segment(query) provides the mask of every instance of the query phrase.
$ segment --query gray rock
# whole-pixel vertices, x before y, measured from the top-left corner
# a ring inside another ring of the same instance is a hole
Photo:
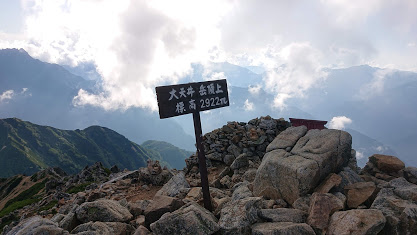
[[[266,151],[267,152],[269,152],[278,149],[285,149],[288,147],[293,148],[296,143],[299,139],[307,133],[307,127],[305,126],[301,126],[297,127],[290,127],[286,129],[286,130],[282,132],[267,146]]]
[[[44,218],[38,216],[34,216],[24,220],[14,227],[8,232],[7,231],[7,235],[23,235],[44,234],[50,234],[59,235],[70,234],[66,231],[61,228],[59,228],[57,224],[48,219],[44,219]]]
[[[332,191],[342,192],[343,194],[345,186],[359,182],[363,182],[363,180],[361,178],[355,171],[348,167],[344,167],[342,171],[338,173],[339,177],[340,175],[342,179],[340,184],[333,189]]]
[[[279,149],[266,153],[258,170],[253,185],[253,192],[255,196],[263,196],[272,199],[283,199],[291,204],[301,196],[311,192],[319,182],[319,169],[317,163],[312,160],[303,158],[299,156],[291,155],[284,150]]]
[[[180,172],[172,177],[156,194],[157,195],[167,196],[171,197],[175,197],[184,198],[190,189],[190,186],[187,180],[186,180],[184,172],[180,171]]]
[[[133,215],[129,211],[128,209],[120,205],[117,201],[111,200],[98,200],[93,202],[86,202],[79,206],[76,210],[76,216],[78,220],[84,223],[91,221],[112,222],[126,222],[132,219]]]
[[[232,200],[237,200],[249,197],[253,197],[253,195],[251,191],[250,191],[248,187],[249,183],[247,182],[242,182],[240,183],[239,183],[234,186],[234,190],[232,196]]]
[[[206,157],[207,158],[211,160],[218,161],[223,161],[223,158],[221,154],[217,152],[212,152],[214,153],[207,154]]]
[[[152,201],[147,207],[144,212],[145,217],[145,221],[146,227],[147,227],[152,223],[156,221],[164,214],[168,212],[172,212],[178,209],[185,204],[180,200],[176,198],[172,197],[162,196],[155,196]]]
[[[249,182],[253,182],[256,176],[256,173],[257,169],[253,168],[251,168],[246,171],[245,172],[242,177],[242,179],[247,181]]]
[[[245,167],[249,165],[249,161],[248,160],[247,154],[243,153],[244,154],[240,154],[233,162],[230,166],[231,169],[234,170],[239,169]]]
[[[65,230],[70,231],[80,224],[79,220],[78,222],[76,215],[74,214],[76,213],[70,212],[59,222],[59,227],[60,227]]]
[[[414,234],[417,229],[417,204],[410,200],[406,200],[396,195],[393,188],[382,188],[379,192],[376,198],[372,204],[371,209],[377,209],[381,211],[384,215],[386,219],[386,224],[381,234],[390,234],[394,235],[409,234]]]
[[[242,150],[240,148],[233,144],[231,144],[227,149],[228,152],[232,154],[235,158],[239,156],[241,154]]]
[[[335,212],[331,217],[328,230],[326,234],[332,235],[347,234],[378,234],[384,227],[386,220],[382,212],[378,210],[374,209],[356,209],[354,210]]]
[[[250,234],[251,229],[251,225],[259,221],[258,213],[262,206],[262,199],[258,197],[250,197],[242,199],[228,202],[222,209],[220,214],[220,218],[218,223],[220,227],[221,234]]]
[[[131,234],[136,230],[130,225],[125,223],[117,222],[101,222],[97,221],[95,222],[90,222],[82,224],[78,226],[71,231],[71,234],[78,234],[99,235],[105,234],[120,235],[127,235]]]
[[[296,209],[282,208],[279,208],[275,209],[264,209],[260,210],[259,214],[258,214],[261,219],[268,222],[288,222],[301,223],[305,223],[308,215],[306,212]]]
[[[209,211],[197,204],[197,203],[192,202],[171,213],[166,213],[162,215],[160,219],[150,225],[151,229],[155,235],[174,234],[200,234],[198,235],[212,234],[218,231],[219,227],[217,218]]]
[[[414,184],[417,184],[417,167],[406,167],[404,170],[404,175],[405,179],[406,179],[410,182]]]
[[[417,185],[413,184],[409,182],[405,179],[401,177],[390,181],[389,184],[390,187],[394,188],[394,193],[403,199],[407,200],[411,200],[415,202],[417,202]]]
[[[276,222],[272,223],[258,223],[253,225],[252,228],[252,235],[296,235],[300,234],[307,235],[315,235],[315,233],[313,229],[307,224],[303,223],[281,222]]]
[[[148,235],[152,233],[144,226],[142,225],[138,227],[135,231],[133,235]]]
[[[285,150],[279,149],[268,152],[264,157],[261,164],[258,169],[255,179],[253,183],[254,187],[253,192],[255,196],[263,196],[274,199],[282,198],[291,204],[300,197],[312,192],[317,185],[330,173],[339,171],[347,162],[350,157],[351,143],[352,139],[349,133],[343,131],[326,129],[320,130],[309,130],[306,135],[300,138],[290,153],[286,152]],[[285,131],[278,135],[281,136]]]
[[[236,157],[234,155],[228,154],[229,155],[225,155],[224,160],[223,160],[225,164],[229,166],[230,165],[232,164]]]
[[[54,215],[51,219],[51,221],[55,223],[58,223],[66,216],[60,213],[58,213]]]
[[[296,200],[292,205],[293,208],[306,212],[308,212],[310,204],[311,195],[307,195],[302,197],[301,197]]]

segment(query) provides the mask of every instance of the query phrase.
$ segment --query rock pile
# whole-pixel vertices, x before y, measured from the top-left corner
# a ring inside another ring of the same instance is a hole
[[[74,234],[275,234],[414,234],[417,230],[417,193],[416,176],[417,168],[407,167],[396,157],[383,155],[372,155],[363,171],[356,166],[355,151],[351,149],[351,135],[345,131],[324,129],[307,131],[305,127],[290,127],[286,121],[264,117],[245,123],[231,122],[219,129],[205,135],[205,143],[213,208],[212,212],[203,208],[201,189],[198,185],[199,177],[196,155],[186,160],[188,166],[182,171],[165,172],[154,162],[150,162],[149,167],[130,172],[121,172],[110,175],[111,179],[97,187],[73,195],[62,204],[56,206],[57,214],[22,218],[18,224],[12,224],[4,229],[4,234],[31,234],[35,233]],[[160,183],[164,184],[151,198],[137,200],[124,194]]]

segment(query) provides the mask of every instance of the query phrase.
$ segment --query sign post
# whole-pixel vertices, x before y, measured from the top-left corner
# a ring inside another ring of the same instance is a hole
[[[204,204],[205,208],[212,211],[212,207],[210,197],[204,149],[202,141],[202,132],[200,116],[200,111],[202,111],[229,106],[229,100],[226,80],[224,78],[223,80],[219,80],[185,84],[156,87],[156,91],[159,109],[159,114],[161,119],[192,113],[193,117],[198,157]]]

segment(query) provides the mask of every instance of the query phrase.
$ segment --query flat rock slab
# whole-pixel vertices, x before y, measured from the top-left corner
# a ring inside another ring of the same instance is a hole
[[[259,215],[260,218],[265,221],[270,222],[286,222],[301,223],[305,223],[308,215],[307,213],[301,210],[296,209],[282,208],[278,208],[276,209],[264,209],[260,210]]]
[[[205,235],[212,234],[218,231],[219,227],[217,218],[209,211],[202,207],[196,203],[192,202],[171,213],[166,213],[158,220],[150,225],[151,229],[155,235],[174,234],[190,234]]]
[[[96,221],[98,222],[89,222],[78,226],[71,231],[72,234],[93,234],[100,235],[104,234],[121,235],[126,235],[131,234],[136,230],[130,225],[125,223],[117,222],[100,222]]]
[[[258,213],[262,206],[262,199],[258,197],[249,197],[242,199],[228,202],[222,209],[220,214],[220,218],[218,223],[220,227],[221,234],[246,234],[250,233],[250,226],[254,223],[259,221]]]
[[[133,216],[126,207],[121,206],[117,201],[111,200],[99,200],[91,202],[86,202],[80,205],[76,210],[76,215],[78,220],[84,223],[92,221],[111,222],[126,222],[132,220]]]
[[[295,235],[300,234],[311,235],[315,235],[315,233],[313,229],[307,224],[303,223],[281,222],[277,222],[273,223],[258,223],[253,225],[252,228],[252,235]]]
[[[31,217],[22,221],[17,225],[10,231],[6,234],[13,235],[17,234],[22,235],[44,234],[65,235],[70,234],[66,231],[61,228],[59,228],[57,224],[48,219],[43,218],[38,216],[34,216],[36,217]]]
[[[145,218],[145,223],[147,227],[152,223],[156,221],[164,214],[168,212],[172,212],[178,209],[185,204],[180,200],[176,198],[172,197],[162,196],[155,196],[152,201],[146,208],[144,212]]]
[[[386,220],[382,212],[378,210],[372,209],[357,209],[353,210],[335,212],[331,217],[327,234],[331,235],[350,234],[377,234],[384,228]]]

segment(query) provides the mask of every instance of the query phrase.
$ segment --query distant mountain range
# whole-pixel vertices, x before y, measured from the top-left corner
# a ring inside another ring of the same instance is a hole
[[[157,112],[151,113],[140,108],[134,108],[124,111],[105,111],[99,108],[89,106],[81,107],[74,107],[72,103],[73,98],[77,95],[80,88],[93,93],[97,88],[94,80],[87,80],[71,73],[59,65],[46,63],[32,58],[24,49],[2,49],[0,53],[0,96],[9,90],[9,99],[0,99],[0,118],[8,118],[15,117],[42,125],[48,125],[63,129],[82,129],[92,125],[105,126],[120,133],[135,142],[140,143],[150,139],[166,141],[184,149],[191,150],[195,149],[193,136],[186,134],[180,126],[172,120],[160,120]],[[93,73],[91,66],[81,66],[75,70],[80,74]],[[82,73],[83,68],[88,71]]]
[[[154,151],[158,154],[160,155],[160,159],[163,159],[169,166],[169,167],[177,169],[182,169],[186,166],[185,163],[185,159],[190,157],[194,152],[184,150],[177,147],[169,143],[162,141],[149,140],[141,144],[142,147],[148,150],[150,150]]]
[[[328,77],[305,92],[304,98],[295,98],[288,100],[286,109],[281,110],[272,107],[274,95],[263,90],[263,77],[265,73],[262,68],[254,67],[245,68],[227,63],[213,63],[207,67],[197,64],[192,65],[193,73],[179,81],[183,83],[203,80],[218,72],[229,81],[231,106],[201,113],[203,132],[208,132],[223,125],[228,121],[247,121],[255,117],[270,115],[275,118],[290,117],[325,120],[329,121],[336,116],[346,116],[354,121],[348,127],[351,134],[362,140],[359,144],[354,138],[353,147],[363,154],[365,159],[375,152],[396,155],[408,165],[417,165],[417,133],[417,73],[393,70],[385,70],[364,65],[341,69],[327,69]],[[89,77],[89,81],[72,74],[59,65],[48,64],[32,58],[23,50],[8,49],[0,51],[0,95],[9,90],[14,90],[14,95],[12,99],[0,101],[0,118],[16,117],[44,125],[50,125],[63,129],[82,129],[92,125],[106,126],[120,133],[136,143],[141,143],[150,139],[168,142],[183,149],[195,151],[192,120],[190,114],[170,119],[159,120],[157,113],[151,113],[139,108],[132,108],[125,111],[106,111],[92,106],[76,107],[72,106],[72,99],[80,88],[95,93],[100,91],[94,81],[99,76],[91,65],[87,65],[68,69],[77,74]],[[257,85],[261,85],[259,89],[248,89]]]

